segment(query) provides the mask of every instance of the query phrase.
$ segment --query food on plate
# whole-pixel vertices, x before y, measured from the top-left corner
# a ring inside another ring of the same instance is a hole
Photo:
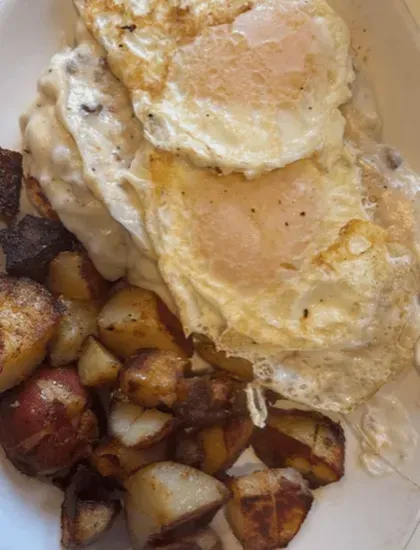
[[[0,415],[2,419],[0,426],[0,443],[4,449],[9,460],[21,471],[29,475],[48,475],[64,469],[89,456],[98,437],[98,421],[91,407],[91,400],[88,392],[81,384],[75,369],[71,367],[50,368],[44,365],[20,385],[3,394],[0,399]]]
[[[150,176],[141,190],[146,212],[147,227],[159,256],[159,267],[178,305],[185,332],[203,334],[213,341],[217,349],[251,361],[257,382],[288,398],[321,409],[347,412],[366,399],[394,374],[410,363],[418,331],[414,323],[412,332],[405,329],[414,317],[415,280],[418,273],[418,259],[406,243],[390,237],[386,229],[372,222],[363,208],[359,172],[345,156],[326,172],[312,159],[303,160],[250,181],[240,174],[221,176],[193,166],[181,158],[164,151],[153,150],[148,157]],[[406,340],[402,346],[400,336],[403,331]]]
[[[154,0],[140,7],[112,0],[104,3],[99,0],[75,0],[75,4],[89,29],[107,51],[108,65],[130,92],[135,113],[144,126],[145,137],[157,148],[185,155],[198,164],[217,168],[223,172],[242,171],[251,176],[280,167],[305,157],[335,142],[340,149],[344,122],[337,108],[350,97],[349,85],[353,79],[349,48],[350,38],[345,23],[324,0],[238,0],[234,2],[201,0],[182,4],[160,0]]]
[[[126,275],[138,285],[168,296],[157,268],[154,253],[142,223],[143,215],[136,193],[129,180],[131,176],[130,167],[137,151],[144,143],[140,124],[134,116],[126,90],[108,69],[104,51],[92,38],[82,24],[77,24],[75,48],[66,47],[56,54],[40,79],[37,96],[33,104],[21,118],[21,126],[23,137],[25,175],[35,178],[39,183],[43,192],[67,229],[82,243],[99,272],[108,280],[114,281]]]
[[[272,469],[251,473],[232,480],[228,485],[232,492],[232,497],[226,505],[226,516],[233,533],[240,542],[245,550],[267,550],[287,547],[299,531],[311,508],[313,501],[313,496],[301,476],[293,470]]]
[[[78,372],[82,385],[90,387],[95,387],[115,383],[122,366],[121,362],[110,352],[93,336],[88,336],[84,342],[80,353],[80,357],[78,363]]]
[[[207,375],[184,378],[180,380],[177,386],[177,399],[173,406],[174,414],[186,424],[194,427],[211,424],[222,420],[234,414],[240,414],[244,412],[244,386],[227,377],[221,378],[215,378]]]
[[[378,116],[360,113],[360,81],[353,70],[348,28],[325,0],[151,0],[137,3],[114,0],[73,0],[80,14],[74,43],[55,54],[40,80],[36,100],[21,120],[24,156],[0,148],[0,218],[9,225],[0,232],[8,274],[36,279],[49,289],[27,279],[0,276],[0,387],[0,441],[13,464],[26,474],[70,476],[62,510],[63,546],[70,548],[84,547],[103,535],[118,514],[123,487],[126,519],[134,550],[221,550],[221,542],[208,525],[223,505],[232,531],[245,550],[270,550],[286,547],[298,533],[314,502],[310,490],[340,480],[344,474],[345,438],[342,426],[317,411],[349,413],[414,360],[414,345],[420,335],[417,298],[420,277],[419,230],[417,215],[419,180],[393,149],[379,145]],[[27,215],[18,221],[22,161],[27,195],[42,218]],[[266,469],[231,478],[232,467],[253,457],[251,446]],[[278,397],[310,407],[311,411],[275,408]]]
[[[85,466],[79,466],[73,476],[69,485],[66,490],[61,512],[62,545],[66,548],[73,549],[85,547],[102,538],[112,526],[121,509],[120,500],[105,486],[104,481],[95,471]]]
[[[22,155],[17,152],[4,149],[0,147],[0,220],[9,223],[15,218],[19,211],[20,195],[23,175],[22,160]]]
[[[155,545],[176,540],[177,532],[185,533],[189,529],[193,531],[199,527],[203,527],[210,523],[214,515],[226,502],[231,494],[224,484],[202,472],[187,466],[168,461],[147,465],[125,481],[126,496],[125,505],[127,524],[134,550],[142,550],[147,544]]]
[[[344,474],[345,446],[345,437],[343,427],[324,415],[313,411],[306,411],[294,409],[286,410],[271,408],[267,418],[267,423],[264,428],[255,430],[252,443],[255,454],[270,468],[276,468],[291,467],[297,470],[309,483],[313,489],[340,480]]]
[[[177,425],[177,421],[171,414],[160,411],[156,409],[145,409],[144,407],[122,401],[116,400],[112,403],[109,418],[109,432],[114,437],[123,445],[139,449],[146,448],[151,446],[157,443],[170,434]]]
[[[203,428],[197,431],[194,430],[182,436],[177,436],[175,455],[176,461],[184,463],[203,471],[208,474],[216,476],[228,470],[236,461],[245,450],[249,447],[255,427],[252,421],[249,417],[234,417],[226,420],[226,421]]]
[[[49,348],[50,361],[53,366],[66,365],[80,358],[83,344],[86,338],[91,335],[97,335],[97,319],[100,308],[97,302],[93,301],[88,301],[72,300],[59,296],[57,302],[62,313],[58,328]]]
[[[224,351],[217,351],[214,344],[210,339],[200,335],[196,334],[193,337],[194,348],[199,356],[211,365],[226,372],[233,377],[240,380],[251,381],[253,378],[253,373],[252,364],[248,361],[238,357],[228,356]]]
[[[189,535],[180,538],[175,542],[146,548],[149,550],[156,549],[163,550],[221,550],[223,549],[221,540],[215,531],[211,528],[207,527]]]
[[[125,286],[114,293],[105,305],[100,313],[98,320],[99,337],[103,344],[118,356],[126,359],[135,354],[138,350],[153,347],[169,351],[173,351],[184,357],[192,355],[192,346],[184,335],[181,325],[178,320],[157,295],[147,290],[132,286]]]
[[[66,298],[73,300],[79,300],[83,301],[96,300],[103,298],[108,289],[108,284],[98,272],[89,258],[84,251],[66,251],[59,254],[50,262],[46,284],[50,291],[58,295],[62,295]]]
[[[155,445],[143,449],[139,449],[125,446],[116,439],[112,439],[103,442],[95,448],[89,460],[102,477],[109,477],[122,481],[130,476],[143,467],[149,464],[166,460],[168,457],[168,439],[164,439]]]
[[[50,202],[43,191],[41,186],[35,178],[31,177],[27,177],[24,181],[26,194],[30,202],[35,209],[41,217],[55,221],[59,221],[59,217],[52,207]]]
[[[49,262],[63,250],[71,250],[75,243],[74,237],[68,232],[60,222],[36,217],[31,215],[26,216],[6,229],[0,231],[0,243],[6,256],[6,270],[9,275],[28,277],[43,282],[48,271]]]
[[[54,335],[60,318],[60,312],[52,295],[41,285],[29,279],[9,277],[0,274],[0,393],[22,382],[45,358],[48,343]]]
[[[147,349],[139,352],[127,360],[121,373],[119,379],[119,387],[123,394],[132,402],[145,407],[156,407],[163,406],[172,407],[177,399],[177,388],[180,381],[186,372],[188,364],[185,358],[174,352],[156,349]]]

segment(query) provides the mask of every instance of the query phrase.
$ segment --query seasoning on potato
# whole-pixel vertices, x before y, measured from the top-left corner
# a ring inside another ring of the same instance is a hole
[[[298,473],[291,469],[273,469],[255,472],[231,480],[228,485],[233,495],[226,507],[226,516],[229,524],[234,534],[245,550],[271,550],[287,547],[299,531],[312,506],[313,497],[306,483]]]
[[[104,306],[98,318],[99,338],[106,347],[118,356],[127,359],[141,349],[156,348],[175,352],[184,357],[192,356],[193,351],[191,342],[185,336],[179,320],[170,311],[157,295],[152,292],[134,286],[126,285],[115,292]]]
[[[270,407],[266,426],[262,429],[256,429],[253,438],[253,447],[257,455],[270,468],[294,467],[307,480],[313,489],[340,480],[344,474],[345,446],[345,437],[343,427],[324,415],[314,411],[306,411],[295,409],[282,410]]]
[[[91,407],[91,401],[89,393],[81,384],[75,369],[71,367],[50,368],[42,367],[23,383],[0,397],[0,415],[2,419],[0,426],[0,441],[10,461],[21,471],[29,475],[49,475],[64,469],[89,456],[99,436],[98,421]]]
[[[4,275],[0,275],[0,383],[0,392],[4,391],[21,382],[42,362],[46,354],[47,345],[56,332],[60,317],[60,311],[54,298],[43,286],[29,279],[9,277]]]

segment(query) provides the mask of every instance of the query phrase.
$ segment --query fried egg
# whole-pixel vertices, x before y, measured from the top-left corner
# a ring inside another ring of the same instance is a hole
[[[184,327],[188,333],[201,333],[211,338],[220,350],[252,360],[257,380],[287,397],[318,408],[347,411],[366,398],[403,365],[412,351],[411,338],[406,329],[411,317],[417,277],[417,265],[412,251],[371,220],[363,205],[363,192],[360,172],[353,163],[351,155],[345,156],[327,170],[314,159],[300,161],[250,181],[240,174],[219,176],[166,152],[151,149],[143,161],[143,182],[138,189],[145,208],[147,229],[159,259],[159,268],[176,301]]]
[[[130,92],[136,114],[144,126],[145,136],[154,146],[183,155],[200,166],[213,167],[224,173],[239,171],[251,177],[318,153],[325,162],[332,163],[339,153],[344,125],[338,106],[347,100],[353,75],[349,53],[349,34],[345,23],[324,0],[153,0],[75,0],[75,4],[90,30],[107,51],[110,67]]]

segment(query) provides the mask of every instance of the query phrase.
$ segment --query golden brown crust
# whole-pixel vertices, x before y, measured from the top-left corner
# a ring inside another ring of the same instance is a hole
[[[53,209],[50,202],[44,193],[38,181],[34,178],[29,176],[24,179],[26,193],[31,203],[40,215],[45,218],[55,221],[59,221],[59,216]]]
[[[324,415],[313,411],[294,410],[282,410],[271,408],[267,420],[266,428],[256,430],[253,437],[253,448],[259,458],[270,468],[294,467],[309,483],[313,489],[339,480],[344,476],[345,446],[345,435],[342,426]]]
[[[34,368],[43,361],[46,351],[46,346],[53,336],[60,318],[60,312],[56,302],[51,294],[40,284],[25,278],[19,279],[0,274],[0,300],[1,304],[0,315],[0,392],[5,390],[17,384],[30,374]]]

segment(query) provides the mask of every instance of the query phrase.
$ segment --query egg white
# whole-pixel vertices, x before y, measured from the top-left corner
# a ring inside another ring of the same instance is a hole
[[[345,123],[337,108],[349,97],[348,85],[353,77],[349,52],[349,33],[343,20],[322,0],[260,0],[231,2],[199,0],[156,0],[142,3],[96,0],[76,0],[76,5],[89,28],[106,49],[111,67],[130,92],[136,114],[143,124],[146,137],[156,147],[183,154],[199,165],[216,168],[225,173],[240,171],[251,177],[322,151],[322,159],[331,164],[339,153]]]

